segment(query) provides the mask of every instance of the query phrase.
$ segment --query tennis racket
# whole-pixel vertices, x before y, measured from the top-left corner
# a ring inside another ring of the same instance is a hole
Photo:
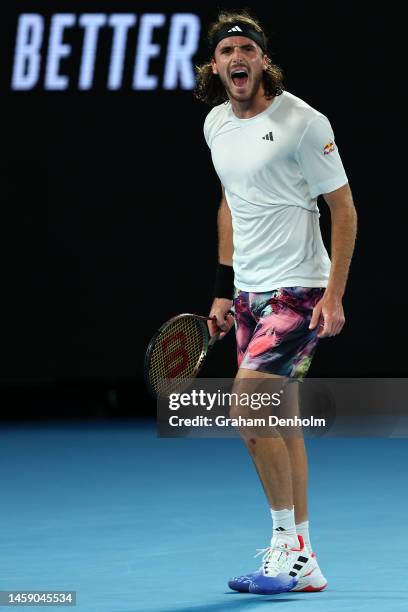
[[[203,365],[209,351],[218,340],[221,330],[217,332],[210,338],[207,322],[216,318],[185,313],[175,316],[162,325],[150,341],[146,352],[144,368],[146,386],[154,397],[167,397],[172,393],[188,386],[189,379],[196,377]]]

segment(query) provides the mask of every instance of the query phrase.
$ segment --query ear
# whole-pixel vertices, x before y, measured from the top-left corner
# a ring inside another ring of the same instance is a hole
[[[263,70],[266,70],[268,66],[271,62],[270,58],[265,54],[264,53],[263,60]]]
[[[215,59],[213,57],[211,60],[212,71],[214,75],[218,75],[218,71]]]

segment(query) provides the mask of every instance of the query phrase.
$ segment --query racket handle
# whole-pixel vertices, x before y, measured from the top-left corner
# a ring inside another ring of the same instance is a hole
[[[222,332],[222,330],[218,330],[210,339],[209,344],[209,348],[211,348],[219,339],[220,335]],[[225,320],[228,314],[235,316],[235,313],[231,310],[230,310],[226,313],[225,318]],[[212,317],[207,317],[207,321],[208,320],[216,321],[216,317],[215,315]]]
[[[213,347],[215,343],[219,340],[219,337],[221,333],[221,331],[218,331],[210,338],[208,346],[209,348]]]

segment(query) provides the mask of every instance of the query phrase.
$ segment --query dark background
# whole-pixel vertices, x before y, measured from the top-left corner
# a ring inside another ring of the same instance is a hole
[[[128,44],[123,88],[110,92],[106,86],[106,66],[112,40],[106,32],[99,37],[95,83],[90,91],[78,91],[77,80],[81,36],[77,27],[65,37],[72,45],[72,57],[62,61],[60,72],[72,76],[69,89],[59,92],[44,90],[43,80],[31,91],[11,91],[11,78],[19,13],[36,12],[49,19],[53,13],[195,13],[202,19],[202,42],[194,61],[200,63],[208,58],[203,34],[216,15],[219,3],[178,2],[40,2],[16,0],[2,8],[1,56],[2,138],[4,156],[2,186],[3,299],[0,388],[1,413],[4,418],[113,417],[153,414],[155,407],[143,386],[143,357],[150,335],[170,316],[186,311],[206,314],[210,305],[216,255],[216,214],[221,192],[201,130],[208,107],[194,99],[190,90],[164,91],[160,81],[157,91],[134,91],[130,85],[135,50]],[[270,36],[271,58],[284,70],[286,88],[329,117],[351,186],[359,216],[358,241],[344,303],[347,323],[339,338],[322,340],[309,376],[362,377],[398,377],[407,375],[405,316],[408,299],[405,292],[406,147],[402,131],[405,124],[406,84],[401,16],[391,3],[357,13],[350,2],[270,4],[254,2],[246,6],[260,18]],[[232,376],[235,370],[234,340],[232,334],[215,351],[208,371],[212,375]],[[322,233],[328,249],[330,244],[330,215],[324,200],[320,199]],[[151,73],[162,76],[164,53],[151,64]],[[157,32],[157,41],[166,44],[167,27]],[[222,7],[233,8],[238,4],[223,2]]]

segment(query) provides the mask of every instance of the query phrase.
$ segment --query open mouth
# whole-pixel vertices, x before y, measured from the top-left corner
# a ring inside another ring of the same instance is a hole
[[[233,82],[236,87],[243,87],[247,83],[248,77],[248,72],[244,69],[235,69],[235,70],[231,72],[231,77]]]

